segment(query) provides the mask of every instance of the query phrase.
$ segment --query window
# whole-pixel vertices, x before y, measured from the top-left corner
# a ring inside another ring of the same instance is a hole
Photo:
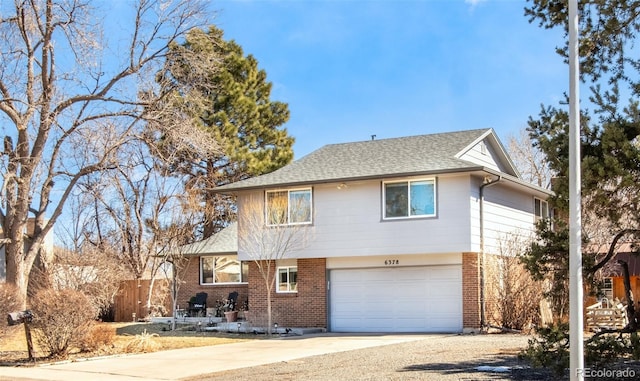
[[[548,219],[549,217],[549,213],[548,202],[537,198],[534,198],[534,208],[535,220],[537,221],[541,219]]]
[[[604,278],[603,280],[603,284],[601,289],[601,293],[603,297],[607,298],[609,302],[613,302],[613,282],[612,278]]]
[[[266,220],[268,226],[281,225],[306,224],[311,223],[312,207],[312,201],[311,189],[295,189],[297,190],[269,191],[266,194],[266,214],[267,212]]]
[[[424,179],[422,180],[395,182],[384,182],[383,187],[384,193],[383,197],[384,201],[384,219],[415,217],[427,217],[436,215],[435,199],[435,179]]]
[[[227,256],[205,256],[201,257],[200,266],[201,284],[241,283],[248,279],[248,263],[237,260],[237,255],[231,255]]]
[[[278,276],[277,281],[277,292],[297,292],[297,266],[287,266],[283,267],[277,267]]]

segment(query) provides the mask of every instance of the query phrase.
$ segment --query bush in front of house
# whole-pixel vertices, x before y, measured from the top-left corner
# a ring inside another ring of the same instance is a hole
[[[116,335],[115,327],[102,324],[91,323],[87,333],[80,344],[80,349],[84,352],[92,352],[107,347],[112,347],[114,343]]]
[[[528,346],[520,355],[532,363],[533,367],[541,367],[551,369],[559,377],[565,375],[570,363],[570,350],[569,323],[561,322],[537,329],[535,337],[529,340]],[[640,360],[640,352],[638,348],[640,344],[640,339],[637,332],[626,333],[614,332],[609,333],[600,332],[584,339],[584,358],[585,366],[595,369],[606,369],[618,363],[633,362]]]
[[[38,292],[32,300],[33,323],[34,335],[41,349],[47,351],[49,357],[64,358],[72,348],[82,348],[97,312],[87,296],[77,290],[65,289],[60,290],[50,289],[43,289]]]

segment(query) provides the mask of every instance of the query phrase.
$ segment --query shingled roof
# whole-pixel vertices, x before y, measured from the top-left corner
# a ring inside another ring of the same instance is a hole
[[[180,247],[180,251],[183,255],[188,256],[193,255],[197,256],[211,254],[230,254],[237,253],[238,249],[237,232],[237,223],[233,222],[225,228],[217,233],[206,239],[186,245]]]
[[[464,151],[487,136],[492,134],[497,145],[504,150],[491,129],[472,130],[357,142],[327,145],[290,164],[271,173],[216,188],[216,191],[231,191],[267,187],[377,178],[419,174],[440,173],[482,169],[482,165],[458,158]]]

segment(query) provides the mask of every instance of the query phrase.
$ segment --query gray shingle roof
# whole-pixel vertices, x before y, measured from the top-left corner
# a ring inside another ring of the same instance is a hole
[[[358,142],[327,145],[290,164],[271,173],[216,188],[217,191],[230,191],[266,187],[327,182],[418,174],[479,169],[479,165],[457,158],[456,155],[493,130],[490,129],[471,130]]]
[[[183,255],[188,256],[192,255],[223,254],[237,253],[238,249],[237,230],[237,223],[234,222],[219,232],[204,240],[185,245],[180,247],[180,251]]]

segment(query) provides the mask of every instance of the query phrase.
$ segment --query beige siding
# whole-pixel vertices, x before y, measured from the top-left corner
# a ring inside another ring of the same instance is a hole
[[[505,240],[512,240],[514,235],[523,243],[531,237],[534,231],[533,200],[533,195],[520,192],[506,185],[506,182],[499,182],[494,185],[485,187],[484,192],[484,248],[486,253],[500,253],[500,245],[504,246]],[[470,188],[474,189],[471,199],[473,234],[472,241],[474,245],[473,250],[480,252],[480,216],[479,195],[480,179],[477,179],[475,184]]]
[[[300,253],[291,253],[291,257],[306,258],[358,257],[365,256],[457,253],[480,251],[479,192],[481,178],[466,174],[439,176],[437,180],[437,217],[394,220],[382,220],[382,180],[376,180],[346,183],[346,187],[339,189],[338,184],[321,184],[313,186],[313,205],[314,211],[311,239]],[[515,231],[528,235],[533,228],[533,197],[508,187],[506,181],[485,188],[484,220],[485,236],[485,249],[490,252],[497,247],[497,240],[509,232]],[[263,190],[239,195],[239,210],[243,211],[242,202],[251,194],[262,197]],[[243,248],[239,247],[240,257],[245,258]]]
[[[470,212],[461,201],[469,198],[469,175],[450,176],[437,178],[437,216],[433,218],[405,219],[383,222],[381,180],[348,183],[346,188],[338,189],[337,184],[326,184],[315,186],[313,196],[314,208],[313,237],[303,252],[295,254],[299,258],[333,257],[425,253],[457,253],[469,250],[471,234],[470,227]],[[240,210],[247,194],[239,196]],[[243,248],[239,247],[240,256],[243,256]]]

